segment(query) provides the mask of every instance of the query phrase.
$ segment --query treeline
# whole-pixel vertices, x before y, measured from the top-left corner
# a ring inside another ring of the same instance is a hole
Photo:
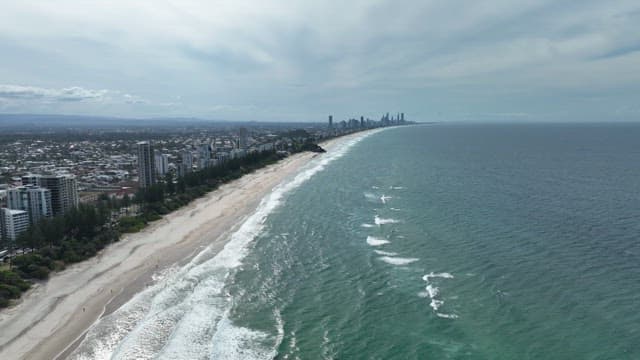
[[[213,190],[222,184],[238,178],[257,169],[276,162],[281,158],[274,150],[248,154],[244,157],[230,160],[218,166],[192,172],[177,178],[171,172],[160,182],[148,188],[139,190],[133,199],[125,197],[119,200],[101,196],[96,205],[81,204],[68,212],[63,216],[44,219],[31,227],[17,239],[14,248],[20,249],[18,255],[10,258],[8,269],[0,270],[0,307],[6,307],[12,299],[16,299],[30,287],[31,281],[46,279],[52,271],[63,270],[66,265],[81,261],[91,257],[110,243],[118,241],[121,233],[135,232],[144,228],[148,222],[156,220]],[[119,217],[120,209],[129,207],[133,203],[137,204],[139,209],[138,215]]]

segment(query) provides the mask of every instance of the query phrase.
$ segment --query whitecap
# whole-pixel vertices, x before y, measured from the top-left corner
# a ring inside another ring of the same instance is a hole
[[[459,318],[459,316],[455,314],[448,314],[436,312],[436,314],[438,317],[450,319],[455,319]]]
[[[455,277],[451,274],[446,272],[440,273],[436,273],[432,272],[428,274],[423,276],[423,280],[427,282],[429,282],[431,278],[442,278],[451,279]]]
[[[419,260],[418,258],[405,258],[399,257],[383,256],[379,258],[379,259],[387,263],[394,265],[402,266],[405,265],[415,262]]]
[[[394,252],[390,252],[379,250],[374,250],[374,252],[380,255],[387,256],[397,256],[398,254]]]
[[[379,246],[384,245],[389,243],[391,242],[385,239],[382,239],[371,236],[368,236],[366,240],[367,244],[368,244],[371,246]]]
[[[361,223],[361,227],[366,228],[370,228],[376,226],[372,224],[363,223],[362,225]]]
[[[386,201],[392,199],[392,197],[390,196],[382,195],[380,198],[381,202],[384,204],[386,204]]]
[[[376,225],[380,225],[397,223],[400,221],[390,218],[380,218],[380,217],[376,215],[374,218],[374,221]]]

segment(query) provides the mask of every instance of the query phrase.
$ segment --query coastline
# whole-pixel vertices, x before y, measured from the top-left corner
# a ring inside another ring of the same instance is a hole
[[[209,245],[215,252],[219,252],[229,240],[229,235],[240,226],[272,188],[296,173],[314,157],[319,155],[312,153],[300,153],[224,185],[201,198],[153,223],[139,233],[126,235],[117,243],[112,244],[95,257],[74,265],[54,275],[47,281],[37,285],[24,296],[21,302],[10,308],[0,311],[0,358],[12,358],[45,359],[64,358],[77,346],[90,326],[101,317],[114,311],[151,283],[153,274],[174,265],[183,264]],[[362,132],[328,140],[320,145],[330,149],[333,144],[366,133]]]

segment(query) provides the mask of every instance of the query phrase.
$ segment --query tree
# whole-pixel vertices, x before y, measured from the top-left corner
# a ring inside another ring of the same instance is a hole
[[[167,194],[174,194],[176,191],[176,189],[173,178],[173,172],[167,172],[167,173],[164,180],[165,182]]]

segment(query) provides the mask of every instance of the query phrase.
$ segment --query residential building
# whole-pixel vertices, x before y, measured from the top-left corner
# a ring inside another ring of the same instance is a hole
[[[38,186],[50,190],[51,196],[51,207],[53,216],[58,216],[62,215],[70,209],[76,207],[79,202],[77,183],[75,176],[70,174],[48,175],[35,175],[31,174],[22,177],[22,182],[24,186],[29,185]]]
[[[29,216],[27,211],[4,208],[0,208],[0,219],[2,234],[3,239],[9,241],[14,242],[18,237],[18,236],[29,228]]]
[[[169,156],[166,154],[162,154],[158,152],[156,152],[154,161],[155,163],[155,167],[156,173],[158,177],[162,177],[167,174],[167,173],[169,169],[169,160],[168,162]]]
[[[33,185],[27,185],[7,190],[7,208],[17,210],[23,210],[28,212],[30,223],[33,224],[37,223],[42,217],[51,217],[53,214],[51,190]]]
[[[149,142],[145,141],[137,143],[138,151],[138,170],[139,184],[141,188],[146,188],[156,183],[156,172],[154,162],[154,153],[153,148]]]

